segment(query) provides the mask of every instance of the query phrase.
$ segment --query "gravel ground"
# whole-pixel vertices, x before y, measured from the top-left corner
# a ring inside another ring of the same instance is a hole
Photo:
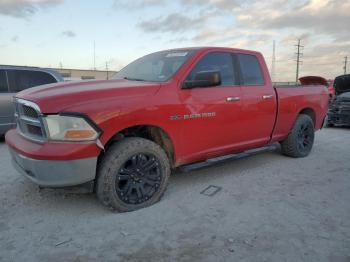
[[[46,189],[42,190],[20,175],[11,167],[9,155],[5,143],[0,142],[0,261],[204,261],[335,261],[350,262],[350,129],[332,128],[318,132],[312,154],[308,158],[296,159],[281,156],[278,151],[265,153],[200,170],[184,173],[178,172],[172,176],[169,187],[162,201],[151,207],[131,213],[113,213],[101,206],[93,194],[72,194],[62,190]],[[200,193],[210,185],[222,188],[214,196],[208,196]]]

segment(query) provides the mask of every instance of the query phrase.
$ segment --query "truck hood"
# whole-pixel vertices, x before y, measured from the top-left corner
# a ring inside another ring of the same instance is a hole
[[[322,77],[318,76],[307,76],[299,78],[301,85],[321,85],[328,86],[328,83],[326,79]]]
[[[350,92],[350,74],[346,75],[342,75],[335,78],[334,83],[334,88],[337,96],[343,93]]]
[[[34,102],[39,105],[40,108],[43,113],[57,113],[70,107],[82,104],[94,102],[101,102],[105,99],[112,99],[132,97],[143,96],[154,94],[159,89],[160,85],[159,83],[144,82],[119,79],[117,80],[89,81],[69,82],[63,82],[52,84],[39,86],[25,90],[17,94],[16,97]]]

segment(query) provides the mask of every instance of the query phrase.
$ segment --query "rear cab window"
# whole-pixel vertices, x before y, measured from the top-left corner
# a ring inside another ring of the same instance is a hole
[[[57,82],[57,80],[50,74],[45,72],[37,71],[24,70],[20,70],[10,69],[12,70],[7,70],[9,85],[10,92],[16,93],[29,88],[36,86]]]
[[[216,71],[220,72],[221,78],[221,86],[238,86],[238,80],[235,73],[237,71],[234,67],[232,55],[231,53],[223,52],[212,52],[205,55],[195,66],[187,77],[185,81],[190,81],[194,80],[195,76],[198,72],[207,71]]]
[[[252,55],[242,54],[237,54],[237,57],[241,72],[241,84],[245,86],[253,86],[264,85],[265,82],[264,79],[260,64],[256,56]]]

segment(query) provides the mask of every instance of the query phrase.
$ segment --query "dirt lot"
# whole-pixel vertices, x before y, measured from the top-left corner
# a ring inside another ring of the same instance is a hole
[[[0,142],[0,261],[201,261],[336,261],[350,261],[350,129],[332,128],[318,132],[312,155],[303,159],[294,159],[282,156],[277,152],[266,153],[212,167],[187,173],[179,172],[172,176],[168,190],[161,202],[151,207],[132,213],[112,213],[100,205],[93,194],[73,194],[60,190],[42,190],[17,173],[11,166],[8,152],[5,144]],[[208,196],[200,193],[210,185],[222,188],[214,196]]]

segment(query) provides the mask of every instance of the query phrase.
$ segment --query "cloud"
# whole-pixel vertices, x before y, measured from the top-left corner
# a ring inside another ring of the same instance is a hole
[[[51,7],[59,4],[63,2],[63,0],[0,0],[0,15],[13,16],[11,17],[25,18],[30,16],[36,13],[39,9]]]
[[[160,17],[148,20],[142,21],[136,25],[145,32],[168,32],[173,33],[178,32],[182,32],[195,29],[199,27],[204,23],[207,18],[206,16],[198,16],[193,18],[184,15],[180,13],[172,13],[164,17]]]
[[[238,16],[239,25],[263,29],[295,29],[304,31],[308,30],[320,34],[327,34],[337,36],[341,35],[345,33],[349,34],[350,32],[349,28],[350,20],[350,1],[328,0],[313,0],[308,2],[291,4],[282,9],[279,7],[283,4],[284,0],[281,1],[275,1],[275,5],[269,4],[263,4],[255,3],[252,7],[239,10],[239,11],[245,14]]]
[[[67,31],[63,31],[61,34],[61,35],[69,38],[73,38],[76,37],[76,33],[70,30],[65,30]]]
[[[226,0],[211,0],[207,1],[199,0],[181,0],[181,4],[183,5],[192,6],[202,7],[205,6],[208,8],[213,8],[218,9],[221,11],[230,11],[235,8],[239,7],[245,3],[246,4],[252,1]]]
[[[136,0],[132,1],[124,0],[115,0],[113,4],[113,7],[117,9],[121,8],[122,9],[132,9],[148,7],[162,6],[166,5],[165,0]]]
[[[11,40],[13,42],[17,42],[19,38],[17,35],[16,35],[12,37]]]

